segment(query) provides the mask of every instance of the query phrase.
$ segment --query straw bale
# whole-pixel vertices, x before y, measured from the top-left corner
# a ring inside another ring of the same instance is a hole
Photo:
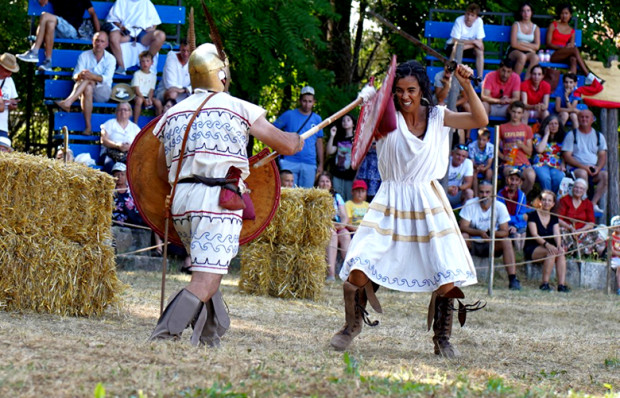
[[[241,253],[241,265],[239,286],[242,291],[252,294],[262,294],[259,287],[266,282],[263,281],[270,272],[273,249],[271,242],[264,243],[264,242],[253,241],[244,247]]]
[[[311,246],[321,246],[325,247],[328,243],[331,237],[331,230],[333,226],[333,219],[335,215],[335,211],[333,203],[333,197],[326,190],[320,189],[307,189],[305,195],[304,218],[306,224],[305,231],[304,242]]]
[[[101,314],[106,307],[117,302],[117,295],[122,287],[116,276],[114,253],[111,243],[111,217],[114,182],[110,176],[77,163],[64,163],[53,160],[20,153],[0,154],[0,173],[3,183],[0,188],[0,302],[6,310],[30,310],[66,315],[88,316]]]
[[[305,234],[304,210],[305,202],[306,189],[300,188],[284,188],[281,193],[281,198],[279,207],[274,219],[276,219],[275,226],[277,232],[274,240],[279,244],[294,244],[300,240]]]

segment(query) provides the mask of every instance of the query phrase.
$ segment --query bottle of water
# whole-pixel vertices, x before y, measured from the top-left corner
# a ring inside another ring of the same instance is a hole
[[[545,52],[545,62],[550,62],[551,54],[549,50],[547,49]]]
[[[544,50],[540,49],[542,50],[539,50],[538,54],[539,60],[540,63],[545,62],[545,54]]]

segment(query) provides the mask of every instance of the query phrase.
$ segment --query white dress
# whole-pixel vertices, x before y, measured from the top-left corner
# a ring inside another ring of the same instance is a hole
[[[210,99],[196,118],[189,133],[181,168],[179,180],[196,175],[211,178],[224,178],[231,165],[241,169],[243,179],[249,175],[249,166],[246,150],[251,125],[266,112],[262,108],[224,93],[218,93]],[[242,210],[233,211],[222,208],[219,204],[220,187],[216,186],[211,187],[200,183],[179,183],[177,187],[171,210],[174,225],[191,258],[191,271],[226,274],[230,261],[237,254],[242,223]],[[187,124],[189,120],[208,94],[199,88],[196,93],[169,109],[154,128],[153,133],[164,144],[170,184],[174,182],[178,165],[180,151]]]
[[[477,283],[475,268],[443,188],[437,181],[446,174],[449,160],[449,129],[443,125],[445,107],[439,106],[432,111],[425,137],[422,141],[410,133],[401,112],[397,112],[398,128],[376,144],[382,183],[349,247],[343,268],[339,274],[344,281],[353,269],[361,270],[374,282],[392,289],[411,292],[427,292],[436,290],[439,286],[452,282],[458,287]]]

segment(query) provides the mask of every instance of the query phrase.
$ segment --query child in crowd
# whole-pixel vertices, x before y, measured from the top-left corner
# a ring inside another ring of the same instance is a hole
[[[163,108],[161,101],[154,96],[154,92],[157,80],[157,75],[153,72],[150,69],[153,63],[153,57],[148,50],[139,54],[140,66],[140,70],[135,72],[131,82],[131,85],[134,90],[136,95],[134,109],[134,122],[137,124],[143,105],[146,110],[155,106],[156,115],[161,115]]]
[[[281,187],[284,188],[294,188],[294,177],[293,172],[289,170],[284,169],[280,171],[280,175]]]
[[[525,105],[520,101],[515,101],[509,106],[510,122],[500,125],[499,139],[500,151],[498,155],[503,164],[503,175],[506,177],[516,166],[522,172],[523,181],[522,189],[525,194],[529,193],[533,186],[535,181],[536,175],[530,163],[529,158],[533,152],[532,140],[533,136],[532,129],[522,121],[525,110]]]
[[[352,232],[356,231],[369,208],[369,203],[366,201],[368,188],[366,182],[362,180],[355,180],[352,184],[352,200],[347,201],[345,204],[345,208],[351,224],[347,226],[348,230]]]
[[[617,215],[612,218],[610,223],[612,235],[611,236],[611,267],[615,269],[616,277],[616,281],[617,295],[620,295],[620,215]]]
[[[569,118],[574,129],[579,127],[577,115],[579,111],[577,107],[579,99],[573,95],[577,86],[577,76],[572,73],[566,73],[563,78],[563,86],[557,88],[555,95],[555,110],[558,115],[563,126],[565,126]]]
[[[492,167],[494,155],[494,145],[490,141],[491,134],[487,127],[478,130],[478,138],[469,144],[468,149],[468,156],[472,161],[474,165],[474,171],[473,186],[474,196],[478,196],[478,180],[485,180],[492,181],[493,175]]]

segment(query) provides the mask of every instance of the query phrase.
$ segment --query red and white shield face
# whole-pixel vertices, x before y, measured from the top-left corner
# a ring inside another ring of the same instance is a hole
[[[351,167],[356,170],[358,169],[366,155],[372,143],[373,139],[385,112],[392,100],[392,89],[397,65],[396,56],[394,55],[391,61],[390,66],[381,87],[371,101],[364,105],[362,108],[358,122],[352,149],[351,162]]]

